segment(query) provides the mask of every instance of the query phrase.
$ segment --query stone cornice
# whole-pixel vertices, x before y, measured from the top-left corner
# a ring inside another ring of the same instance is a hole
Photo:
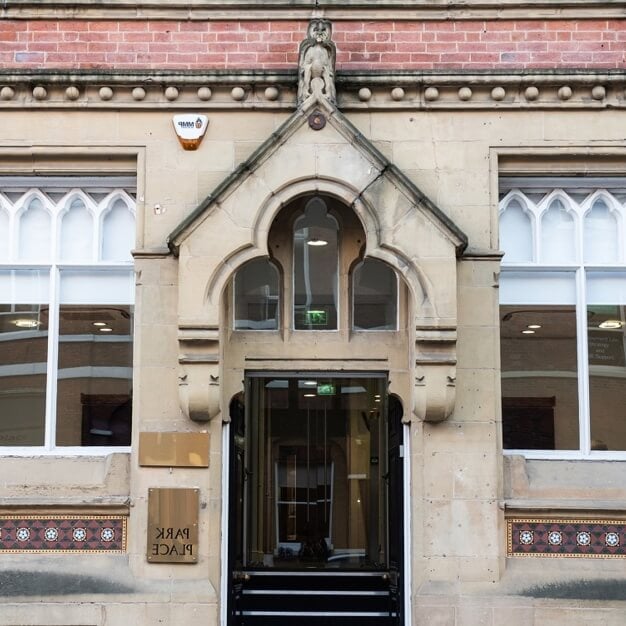
[[[23,109],[74,109],[237,110],[256,109],[293,111],[296,106],[297,77],[295,70],[269,71],[187,71],[157,72],[153,71],[115,72],[84,71],[80,72],[0,70],[0,110]],[[626,108],[626,71],[610,70],[588,71],[567,70],[512,72],[477,71],[469,72],[419,72],[405,71],[337,72],[338,107],[343,110],[357,110],[526,109],[577,109]]]
[[[0,18],[23,19],[182,19],[186,20],[309,19],[313,14],[335,20],[398,19],[512,19],[517,18],[526,19],[613,18],[626,17],[626,3],[619,0],[371,0],[318,0],[316,9],[313,0],[101,0],[97,3],[92,0],[4,0],[0,9]]]

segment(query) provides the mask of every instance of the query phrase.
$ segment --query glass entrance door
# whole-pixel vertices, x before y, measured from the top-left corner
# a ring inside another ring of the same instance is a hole
[[[236,534],[236,567],[243,569],[387,569],[389,564],[388,545],[388,477],[387,380],[385,374],[359,375],[288,375],[250,374],[246,381],[245,423],[239,445],[244,466],[238,473],[242,482],[239,489],[243,525]]]

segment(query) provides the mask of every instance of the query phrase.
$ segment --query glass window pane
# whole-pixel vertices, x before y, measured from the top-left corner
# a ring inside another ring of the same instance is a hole
[[[576,304],[576,288],[573,272],[516,272],[503,271],[500,276],[499,284],[500,300],[501,304]]]
[[[26,270],[22,271],[0,271],[0,446],[44,446],[48,326],[48,278],[46,272]],[[13,297],[21,295],[27,295],[23,301]]]
[[[95,302],[102,304],[114,304],[118,303],[129,304],[134,303],[134,291],[133,272],[128,270],[67,270],[62,273],[60,294],[61,302],[65,304],[91,304]]]
[[[39,261],[49,261],[51,257],[51,250],[50,246],[51,242],[51,218],[39,198],[33,198],[29,203],[27,209],[20,215],[19,234],[19,252],[18,256],[20,260]]]
[[[546,263],[556,264],[576,261],[576,242],[573,216],[567,212],[562,202],[557,199],[552,202],[548,210],[542,216],[542,237],[541,262]]]
[[[579,439],[576,315],[574,306],[551,305],[500,306],[501,332],[501,346],[503,445],[507,449],[579,449]]]
[[[395,272],[383,262],[375,259],[366,259],[355,268],[353,278],[353,296],[354,300],[353,311],[353,327],[358,330],[397,330],[397,278]]]
[[[626,450],[626,421],[624,417],[624,406],[626,406],[626,360],[625,356],[626,300],[626,272],[589,272],[587,276],[587,287],[588,305],[587,309],[591,434],[591,450]]]
[[[326,569],[379,569],[387,563],[387,500],[388,470],[386,377],[333,377],[314,374],[310,377],[254,377],[247,380],[246,403],[247,422],[238,439],[246,449],[247,478],[239,488],[244,500],[246,532],[238,536],[247,542],[240,550],[244,566],[259,563],[268,568],[304,567]]]
[[[586,215],[584,219],[584,262],[589,263],[610,263],[619,261],[618,248],[618,223],[614,215],[603,200],[597,200],[590,211]]]
[[[122,262],[125,261],[132,261],[131,251],[135,245],[135,221],[132,213],[123,200],[118,199],[114,204],[111,210],[104,216],[102,239],[102,260]]]
[[[336,220],[328,214],[325,202],[317,197],[310,200],[305,207],[305,214],[296,220],[294,227],[294,328],[300,330],[333,330],[337,328],[338,233],[338,226]]]
[[[512,200],[500,217],[500,245],[505,254],[503,261],[504,263],[517,262],[531,262],[533,259],[533,247],[532,226],[531,221],[528,215],[517,200]]]
[[[9,216],[7,212],[0,207],[0,260],[7,260],[9,257],[9,234],[10,236],[9,227]]]
[[[242,267],[236,274],[234,283],[235,299],[235,311],[234,328],[238,330],[271,330],[278,329],[279,301],[279,275],[277,270],[268,259],[260,259],[251,262]]]
[[[587,300],[589,304],[605,304],[610,305],[614,303],[622,304],[626,304],[626,271],[587,271]]]
[[[81,261],[90,262],[92,259],[93,237],[93,220],[82,199],[77,198],[72,203],[69,210],[63,217],[61,225],[61,237],[60,256],[62,260],[71,261]]]
[[[131,439],[132,395],[133,307],[129,305],[71,305],[61,304],[59,316],[59,345],[57,399],[57,423],[56,446],[129,446]]]
[[[36,304],[49,301],[49,274],[48,270],[0,270],[0,302],[7,303],[15,303]]]

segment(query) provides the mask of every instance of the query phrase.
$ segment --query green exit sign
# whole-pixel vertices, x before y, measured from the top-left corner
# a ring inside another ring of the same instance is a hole
[[[317,396],[331,396],[335,395],[336,391],[335,385],[331,384],[317,384]]]
[[[323,326],[327,325],[327,312],[324,310],[307,310],[305,313],[306,324],[314,326]]]

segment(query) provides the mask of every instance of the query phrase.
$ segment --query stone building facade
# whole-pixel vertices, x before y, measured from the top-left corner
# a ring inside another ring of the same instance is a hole
[[[0,10],[0,623],[46,626],[333,624],[437,625],[624,624],[626,540],[626,428],[623,423],[626,307],[626,24],[624,3],[599,0],[490,0],[461,2],[316,0],[152,0],[6,0]]]

